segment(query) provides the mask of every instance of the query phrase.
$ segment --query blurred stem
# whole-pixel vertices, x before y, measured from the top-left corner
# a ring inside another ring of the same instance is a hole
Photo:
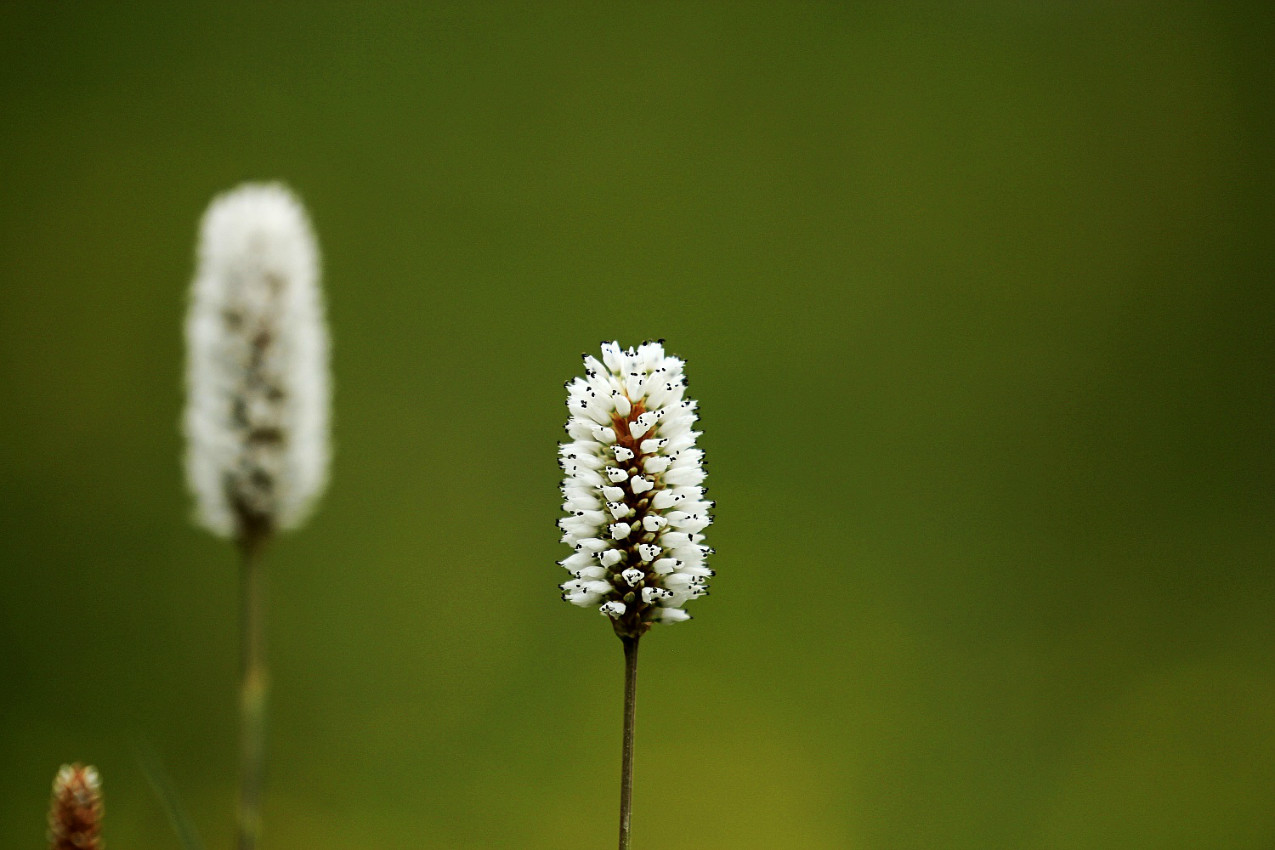
[[[238,850],[255,850],[260,836],[265,764],[266,709],[269,683],[265,652],[266,575],[261,563],[262,536],[246,533],[240,540],[241,562],[240,615],[240,783],[237,816]]]
[[[636,704],[637,663],[638,659],[638,637],[621,637],[625,659],[625,681],[620,810],[619,850],[629,850],[631,841],[630,826],[632,807],[633,761]]]
[[[135,743],[135,757],[144,775],[156,796],[183,850],[204,850],[204,846],[183,804],[171,778],[167,774],[157,753],[146,741],[140,740]]]

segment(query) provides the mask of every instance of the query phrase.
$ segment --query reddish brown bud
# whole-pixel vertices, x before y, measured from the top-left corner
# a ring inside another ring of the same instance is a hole
[[[95,767],[76,764],[62,766],[54,779],[48,821],[48,835],[50,850],[103,850],[104,846],[101,836],[101,823],[103,812],[100,777]]]

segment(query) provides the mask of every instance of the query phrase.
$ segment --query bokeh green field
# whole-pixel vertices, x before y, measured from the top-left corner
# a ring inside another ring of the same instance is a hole
[[[285,178],[309,204],[324,254],[336,384],[332,487],[312,523],[271,550],[273,713],[265,848],[593,848],[614,846],[619,754],[621,648],[600,616],[561,603],[555,451],[565,416],[563,384],[600,340],[662,338],[683,358],[703,416],[718,576],[691,624],[656,629],[643,644],[634,832],[638,849],[1275,848],[1275,243],[1272,18],[1262,5],[989,2],[976,4],[670,3],[647,6],[422,2],[394,4],[5,4],[0,39],[0,847],[41,847],[49,781],[62,761],[90,760],[103,770],[112,850],[178,847],[134,755],[139,747],[161,758],[210,848],[229,847],[235,772],[235,561],[231,549],[192,527],[180,469],[181,331],[197,218],[213,194],[246,179]]]

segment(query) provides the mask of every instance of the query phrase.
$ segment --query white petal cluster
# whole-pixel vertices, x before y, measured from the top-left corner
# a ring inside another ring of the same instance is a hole
[[[329,348],[319,276],[319,257],[306,211],[292,193],[279,184],[246,184],[215,198],[201,222],[197,272],[193,282],[186,325],[188,397],[183,426],[187,440],[186,473],[196,503],[196,521],[218,535],[243,538],[246,534],[294,527],[303,521],[327,482],[330,408]]]
[[[713,574],[704,561],[711,550],[702,543],[712,503],[705,499],[702,451],[695,446],[696,402],[686,398],[682,360],[665,354],[661,341],[626,349],[613,342],[602,344],[602,361],[590,355],[584,358],[586,376],[567,383],[569,419],[566,429],[571,441],[560,445],[565,517],[559,521],[564,540],[575,552],[560,563],[574,578],[561,585],[564,599],[577,605],[597,608],[610,619],[621,636],[639,636],[655,622],[677,622],[688,619],[684,604],[707,593],[707,579]]]

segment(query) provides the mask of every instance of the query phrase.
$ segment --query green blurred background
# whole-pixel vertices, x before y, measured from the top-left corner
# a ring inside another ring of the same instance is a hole
[[[156,3],[146,5],[8,3],[0,13],[0,577],[0,846],[41,847],[48,784],[61,761],[91,760],[105,775],[111,848],[178,846],[133,754],[140,745],[161,758],[211,849],[229,847],[235,768],[236,565],[231,548],[192,528],[179,465],[183,314],[198,217],[213,194],[248,179],[285,178],[309,204],[323,248],[334,351],[337,451],[329,493],[313,522],[271,550],[274,699],[266,848],[602,848],[614,842],[620,726],[621,648],[601,617],[560,603],[556,444],[565,415],[563,385],[599,340],[660,338],[687,361],[708,452],[718,578],[692,624],[656,629],[643,644],[634,835],[639,848],[1275,848],[1275,239],[1272,20],[1264,5],[1001,2],[970,4],[303,4],[260,7]]]

